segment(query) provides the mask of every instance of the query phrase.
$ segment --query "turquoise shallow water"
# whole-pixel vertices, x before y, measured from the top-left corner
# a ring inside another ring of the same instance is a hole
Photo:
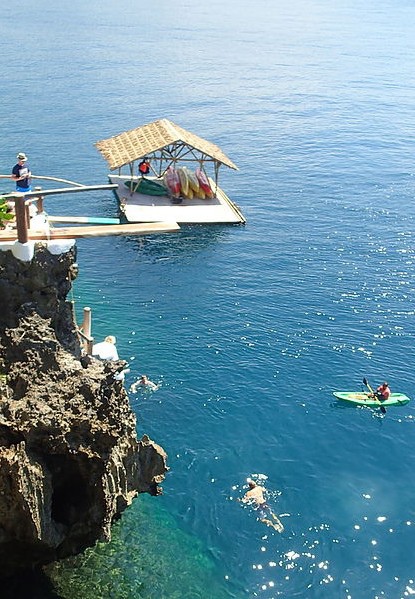
[[[105,238],[78,242],[80,273],[74,291],[79,316],[84,305],[92,305],[94,336],[117,335],[119,354],[130,362],[129,386],[142,371],[161,384],[158,392],[131,394],[140,434],[145,431],[167,449],[170,468],[161,498],[138,498],[114,529],[114,540],[50,570],[57,593],[63,597],[191,597],[386,598],[407,597],[414,592],[414,414],[414,405],[388,410],[384,418],[375,410],[345,407],[334,399],[331,391],[359,389],[365,375],[373,385],[387,377],[393,389],[413,396],[414,279],[413,58],[414,7],[408,2],[290,2],[174,3],[139,10],[131,1],[74,3],[51,7],[42,0],[35,6],[23,1],[20,38],[9,38],[16,17],[3,14],[0,29],[7,42],[2,57],[6,77],[3,88],[1,170],[7,173],[18,150],[28,153],[33,172],[91,183],[106,183],[106,166],[92,145],[95,141],[164,116],[219,145],[240,168],[240,172],[222,171],[221,185],[240,206],[248,221],[246,227],[184,227],[178,234],[143,238]],[[270,502],[286,527],[282,536],[269,530],[237,502],[252,475],[265,482]],[[56,196],[46,208],[53,213],[115,216],[118,207],[112,194],[93,193],[87,196]]]

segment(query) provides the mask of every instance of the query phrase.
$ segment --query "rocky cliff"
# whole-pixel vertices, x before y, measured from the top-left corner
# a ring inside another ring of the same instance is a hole
[[[165,452],[147,437],[137,440],[135,419],[122,383],[114,379],[114,375],[125,363],[81,359],[81,351],[70,304],[66,299],[76,272],[76,247],[57,255],[51,254],[45,246],[38,243],[33,260],[25,263],[13,257],[10,251],[0,251],[0,297],[2,308],[0,315],[0,576],[8,576],[20,568],[37,566],[79,552],[99,539],[109,539],[111,522],[121,514],[138,492],[157,494],[167,468]]]

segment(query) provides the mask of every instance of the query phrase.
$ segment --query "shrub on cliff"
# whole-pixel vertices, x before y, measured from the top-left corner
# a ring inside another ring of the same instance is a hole
[[[0,195],[0,228],[4,228],[5,221],[11,220],[14,218],[14,214],[13,214],[8,211],[9,209],[7,204],[5,200]]]

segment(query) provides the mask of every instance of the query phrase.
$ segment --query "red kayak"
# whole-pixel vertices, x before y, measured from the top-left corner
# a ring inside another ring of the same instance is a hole
[[[197,178],[201,189],[203,190],[208,197],[212,198],[214,194],[212,190],[207,177],[205,173],[199,168],[197,168],[195,172]]]
[[[168,188],[173,195],[178,196],[180,193],[181,188],[179,175],[175,169],[171,166],[169,166],[165,174],[165,181]]]

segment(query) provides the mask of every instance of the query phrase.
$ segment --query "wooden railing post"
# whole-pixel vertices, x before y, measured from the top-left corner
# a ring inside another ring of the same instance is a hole
[[[83,333],[82,329],[77,328],[77,330],[80,340],[83,351],[85,353],[88,355],[92,355],[92,351],[94,343],[94,338],[92,337],[88,337]]]
[[[92,355],[93,345],[94,341],[93,338],[89,338],[86,343],[86,352],[88,355]]]
[[[15,195],[15,210],[16,216],[17,236],[19,243],[25,243],[29,240],[28,233],[28,223],[26,211],[25,199],[24,195]]]
[[[26,220],[27,228],[30,229],[30,205],[29,203],[25,203],[25,208]]]
[[[90,307],[84,307],[83,312],[83,323],[82,328],[86,339],[85,348],[88,355],[92,355],[92,349],[93,341],[91,336],[92,328],[92,313]]]
[[[93,337],[91,336],[92,324],[91,325],[92,315],[91,308],[87,307],[84,307],[83,312],[83,321],[81,327],[77,327],[77,331],[80,338],[82,347],[87,355],[92,355],[92,352],[94,341]]]
[[[91,307],[84,307],[83,312],[83,319],[82,328],[83,332],[86,337],[91,337],[92,323]]]
[[[39,195],[38,199],[37,200],[37,209],[39,214],[43,212],[44,211],[43,202],[43,196]],[[36,191],[41,191],[42,187],[38,186],[33,189]]]

